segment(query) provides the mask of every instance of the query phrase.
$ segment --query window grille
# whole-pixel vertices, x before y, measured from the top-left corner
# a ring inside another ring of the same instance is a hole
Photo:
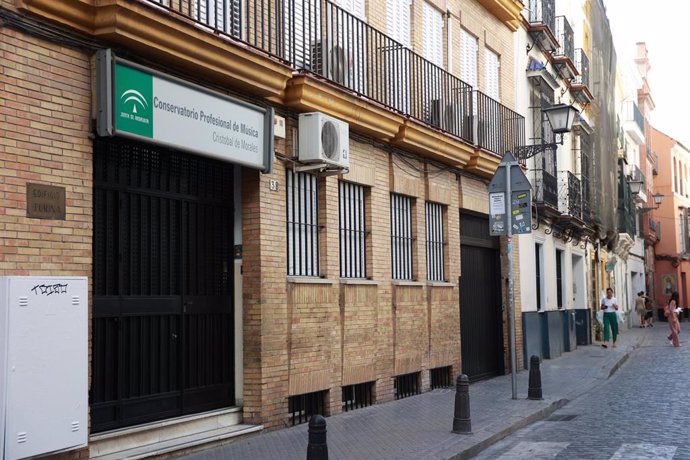
[[[339,186],[340,257],[340,276],[344,278],[366,278],[366,249],[365,245],[366,235],[364,200],[364,186],[340,181]]]
[[[291,396],[288,399],[288,409],[291,420],[292,426],[308,422],[311,417],[315,415],[320,415],[325,416],[327,390],[299,395]]]
[[[288,276],[319,276],[319,235],[317,178],[312,174],[301,172],[297,173],[289,170],[287,174],[287,228]]]
[[[348,411],[373,405],[373,394],[374,382],[366,382],[364,383],[345,386],[342,387],[342,407],[343,411]]]
[[[443,367],[435,368],[430,370],[431,384],[431,389],[447,388],[452,386],[451,376],[452,366],[445,366]]]
[[[396,399],[401,399],[410,396],[420,394],[420,386],[419,381],[420,373],[418,372],[403,375],[395,376],[394,387]]]
[[[391,246],[392,278],[400,280],[412,280],[413,275],[412,271],[413,263],[412,250],[413,246],[412,229],[412,198],[396,194],[391,194]]]
[[[430,281],[444,281],[444,239],[443,216],[443,208],[440,204],[428,202],[426,206],[427,259],[427,279]]]

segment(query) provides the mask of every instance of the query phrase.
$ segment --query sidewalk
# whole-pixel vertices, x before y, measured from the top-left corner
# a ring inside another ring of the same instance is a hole
[[[666,323],[656,323],[654,328],[633,328],[622,333],[617,348],[604,349],[598,343],[588,346],[582,346],[555,359],[541,361],[543,401],[526,400],[528,385],[528,370],[517,373],[518,399],[512,400],[511,376],[507,375],[469,385],[470,397],[472,434],[451,434],[454,411],[455,389],[434,390],[420,395],[357,410],[326,418],[329,459],[460,459],[471,458],[497,441],[530,424],[546,417],[578,396],[594,388],[613,374],[628,358],[630,353],[644,341],[668,332]],[[295,427],[264,433],[225,445],[189,455],[184,458],[198,460],[243,459],[305,459],[308,439],[307,423]]]

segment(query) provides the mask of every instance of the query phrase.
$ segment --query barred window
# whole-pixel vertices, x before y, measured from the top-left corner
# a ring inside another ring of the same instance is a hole
[[[413,250],[412,217],[412,198],[397,194],[391,194],[391,246],[392,278],[400,280],[413,280]]]
[[[444,281],[444,239],[443,216],[443,206],[436,203],[426,202],[426,217],[427,279],[430,281]]]
[[[319,276],[319,238],[317,178],[312,174],[287,170],[287,230],[288,276]]]
[[[340,276],[344,278],[366,278],[366,250],[365,243],[366,237],[364,191],[364,186],[341,181],[339,185],[339,216],[340,238]]]

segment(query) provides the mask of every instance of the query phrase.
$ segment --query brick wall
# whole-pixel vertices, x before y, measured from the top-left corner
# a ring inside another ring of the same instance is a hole
[[[0,204],[0,275],[41,275],[86,276],[91,280],[92,266],[92,145],[88,135],[90,131],[91,76],[90,57],[85,53],[31,36],[7,27],[0,27]],[[65,188],[66,199],[65,220],[27,218],[27,182]],[[88,448],[51,456],[57,459],[88,458]]]
[[[89,55],[26,35],[4,26],[0,31],[0,168],[0,238],[4,241],[0,248],[0,275],[91,275],[92,215],[92,146],[89,138],[91,77]],[[27,219],[27,182],[64,187],[66,192],[66,220]]]
[[[366,142],[350,138],[351,170],[349,174],[319,178],[319,208],[321,277],[316,279],[287,278],[285,173],[292,165],[293,129],[289,129],[287,142],[278,146],[279,160],[272,174],[246,173],[243,181],[244,235],[245,420],[271,427],[284,426],[288,420],[288,396],[327,390],[327,414],[341,412],[341,386],[375,380],[376,403],[394,399],[393,381],[396,375],[421,371],[423,390],[429,387],[429,369],[452,365],[454,378],[460,371],[459,276],[460,272],[459,208],[486,213],[486,182],[455,175],[435,166],[398,153],[392,153]],[[342,179],[365,186],[367,241],[367,281],[341,280],[339,275],[338,182]],[[400,193],[414,197],[414,225],[415,231],[414,282],[392,282],[390,263],[390,192]],[[425,228],[425,203],[427,199],[445,205],[446,257],[446,283],[426,283]],[[516,297],[518,346],[521,350],[519,295]],[[268,185],[270,178],[279,181],[279,192],[270,191]],[[505,340],[508,345],[508,328],[505,316]],[[295,126],[295,120],[288,120],[290,127]],[[517,267],[513,267],[517,285]],[[509,354],[505,367],[509,370]]]

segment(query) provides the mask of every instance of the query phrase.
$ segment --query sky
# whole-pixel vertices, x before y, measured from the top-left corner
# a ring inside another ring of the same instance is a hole
[[[655,103],[655,108],[650,117],[651,122],[654,127],[690,147],[690,92],[687,87],[690,77],[690,61],[687,50],[690,39],[690,0],[603,0],[611,27],[618,60],[634,58],[637,42],[646,42],[651,69],[649,75],[649,81],[652,97]]]

